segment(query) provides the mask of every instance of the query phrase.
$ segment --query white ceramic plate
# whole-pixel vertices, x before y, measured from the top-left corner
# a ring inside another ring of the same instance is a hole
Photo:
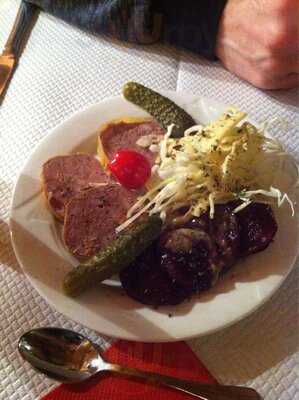
[[[112,119],[127,116],[143,117],[149,115],[120,97],[116,97],[100,102],[76,114],[53,130],[37,147],[23,169],[16,184],[11,211],[11,228],[13,245],[18,259],[28,279],[43,297],[60,312],[72,319],[103,334],[131,340],[155,342],[180,340],[207,334],[223,328],[239,320],[255,310],[269,298],[280,286],[290,271],[296,259],[299,241],[298,234],[298,218],[292,218],[287,207],[281,208],[277,214],[279,230],[275,240],[266,251],[249,257],[240,263],[213,289],[202,295],[175,307],[162,307],[157,310],[142,305],[125,296],[121,288],[110,281],[76,299],[66,298],[61,289],[61,283],[66,272],[70,270],[76,262],[65,249],[60,237],[59,227],[45,206],[40,187],[40,174],[43,163],[53,156],[83,151],[95,153],[96,149],[97,130],[102,124]],[[174,100],[188,111],[198,121],[204,124],[217,117],[226,107],[213,101],[199,98],[193,95],[166,93]]]

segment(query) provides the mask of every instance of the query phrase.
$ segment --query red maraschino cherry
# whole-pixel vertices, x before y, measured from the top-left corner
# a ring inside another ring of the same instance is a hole
[[[136,151],[124,149],[117,152],[112,160],[108,165],[109,169],[114,176],[119,182],[120,184],[128,189],[138,189],[144,186],[144,185],[149,178],[151,174],[151,167],[149,162],[146,157]]]

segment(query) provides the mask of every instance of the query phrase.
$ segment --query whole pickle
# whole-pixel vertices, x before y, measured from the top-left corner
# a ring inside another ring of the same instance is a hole
[[[179,137],[183,136],[185,130],[196,124],[192,117],[185,111],[172,101],[158,93],[136,82],[129,82],[123,86],[123,94],[126,99],[145,110],[155,118],[162,127],[166,129],[169,125],[174,124],[174,128],[172,132],[172,137]]]

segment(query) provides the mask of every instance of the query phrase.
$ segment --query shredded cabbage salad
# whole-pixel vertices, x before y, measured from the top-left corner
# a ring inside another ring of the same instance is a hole
[[[208,210],[212,219],[214,215],[215,204],[224,203],[234,200],[240,200],[241,204],[233,212],[238,212],[253,201],[265,202],[271,204],[276,203],[279,207],[286,202],[289,204],[293,216],[295,214],[294,205],[287,193],[275,186],[277,175],[284,165],[289,156],[278,141],[265,136],[266,124],[258,128],[248,122],[241,122],[247,115],[230,106],[219,119],[204,127],[200,125],[194,126],[185,131],[183,137],[176,139],[171,136],[174,125],[169,126],[166,133],[159,143],[154,145],[154,151],[157,155],[156,162],[152,169],[152,176],[146,193],[138,199],[128,212],[126,221],[117,228],[117,232],[122,231],[141,215],[146,212],[151,215],[159,214],[163,220],[172,215],[179,209],[185,210],[184,215],[177,216],[177,222],[200,216]],[[292,186],[298,186],[299,177],[297,164],[292,160],[296,175]],[[151,141],[140,140],[140,145],[152,147]]]

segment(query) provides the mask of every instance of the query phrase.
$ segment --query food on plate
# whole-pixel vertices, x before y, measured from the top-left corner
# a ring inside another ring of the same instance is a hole
[[[119,236],[94,256],[84,263],[80,264],[67,275],[64,281],[64,289],[67,294],[71,296],[77,296],[82,292],[91,287],[118,273],[124,268],[134,261],[154,240],[158,238],[161,232],[162,222],[159,217],[153,216],[142,221],[137,225],[131,228],[125,233]]]
[[[157,307],[160,305],[176,305],[181,303],[193,293],[192,286],[193,281],[191,276],[191,289],[189,282],[190,268],[188,264],[188,269],[183,271],[183,284],[178,280],[176,275],[175,280],[171,277],[166,266],[165,266],[167,259],[162,259],[157,246],[152,246],[147,249],[144,254],[135,259],[130,266],[129,266],[120,273],[120,278],[122,286],[125,290],[128,296],[141,303]]]
[[[63,233],[64,242],[69,251],[78,259],[85,259],[94,255],[116,238],[116,234],[115,230],[119,224],[125,220],[127,210],[137,200],[137,193],[127,190],[123,187],[115,183],[108,183],[86,190],[84,190],[72,197],[66,206]]]
[[[121,185],[129,189],[140,189],[145,186],[146,183],[150,177],[151,173],[151,167],[146,157],[138,152],[124,149],[117,152],[110,163],[108,164],[108,168],[113,175],[118,181]]]
[[[125,269],[121,271],[120,276],[122,285],[128,295],[141,303],[154,306],[178,304],[195,294],[199,294],[215,285],[218,281],[220,276],[229,270],[237,261],[241,257],[258,250],[252,246],[252,236],[255,244],[260,243],[260,251],[265,248],[272,242],[277,230],[277,225],[268,205],[257,203],[253,203],[236,214],[232,211],[236,207],[236,203],[228,203],[224,205],[216,205],[214,219],[210,218],[207,212],[198,218],[193,218],[181,227],[177,228],[167,229],[161,234],[160,239],[151,245],[144,253]],[[257,207],[259,211],[257,217],[255,214]],[[252,220],[247,217],[251,214],[253,218]]]
[[[271,206],[260,203],[251,203],[249,206],[240,211],[238,215],[241,221],[240,228],[241,228],[240,235],[240,252],[242,256],[244,256],[264,250],[272,240],[277,230],[277,225]]]
[[[195,125],[195,122],[191,116],[184,110],[172,101],[158,93],[136,82],[128,82],[123,88],[123,94],[125,98],[143,109],[153,116],[160,124],[165,129],[167,129],[169,125],[174,124],[172,135],[176,137],[182,136],[185,130]]]
[[[64,221],[65,207],[69,200],[76,194],[94,184],[103,183],[108,181],[109,177],[102,168],[99,162],[92,155],[86,154],[73,154],[53,157],[43,165],[42,176],[42,182],[43,190],[47,200],[48,205],[51,211],[59,220]]]
[[[238,200],[242,203],[232,211],[237,212],[249,205],[252,201],[263,202],[276,201],[278,205],[288,201],[294,215],[294,207],[287,194],[274,187],[275,181],[275,176],[279,171],[273,171],[273,160],[267,157],[268,153],[275,154],[281,162],[285,154],[280,144],[274,140],[266,137],[263,132],[247,122],[239,124],[246,115],[231,107],[216,120],[205,127],[197,125],[185,131],[183,136],[179,138],[171,138],[173,125],[169,126],[166,133],[160,143],[159,150],[155,165],[152,169],[155,184],[144,194],[128,212],[128,219],[118,229],[119,233],[143,213],[158,214],[164,220],[175,215],[178,210],[184,210],[184,215],[174,218],[173,222],[180,223],[193,217],[198,217],[209,210],[210,218],[214,217],[215,204],[224,204],[230,201]]]
[[[120,273],[120,277],[122,285],[129,296],[142,303],[155,306],[179,304],[184,300],[213,286],[217,281],[222,269],[231,266],[238,256],[239,240],[239,227],[236,216],[226,206],[216,206],[215,218],[211,220],[207,213],[200,218],[195,218],[180,226],[166,229],[155,243],[131,265]]]
[[[148,136],[151,142],[158,142],[164,134],[164,131],[155,120],[151,119],[125,118],[112,121],[105,125],[100,130],[98,140],[98,154],[103,167],[106,168],[108,164],[119,150],[128,149],[137,151],[148,159],[149,163],[153,165],[156,157],[154,153],[148,148],[138,145],[138,140],[143,137],[143,142]]]
[[[43,168],[43,183],[47,199],[54,197],[60,206],[56,206],[55,211],[64,221],[63,237],[66,247],[81,263],[64,278],[64,291],[71,296],[76,296],[115,274],[119,274],[121,284],[128,296],[146,305],[156,306],[177,304],[216,285],[220,278],[242,258],[266,249],[274,239],[278,228],[273,209],[287,203],[294,216],[294,205],[288,194],[278,187],[276,178],[288,157],[279,142],[264,135],[264,128],[255,126],[245,120],[246,114],[230,106],[218,119],[205,126],[195,124],[191,117],[169,100],[137,83],[131,82],[124,87],[124,97],[150,112],[155,119],[137,119],[130,117],[112,121],[102,127],[98,136],[98,155],[101,164],[91,155],[85,155],[81,164],[78,160],[82,155],[58,157],[48,161]]]

